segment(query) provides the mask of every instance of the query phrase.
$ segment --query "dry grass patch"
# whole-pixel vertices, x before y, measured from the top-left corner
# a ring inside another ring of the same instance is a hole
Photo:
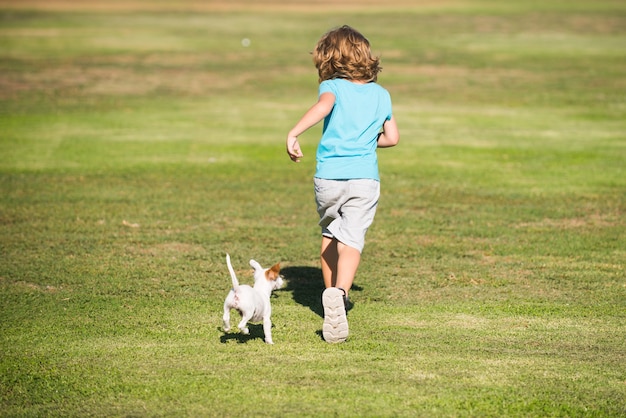
[[[122,0],[97,1],[45,0],[0,0],[0,7],[13,10],[30,9],[49,11],[77,11],[100,12],[121,11],[125,12],[152,11],[240,12],[288,12],[313,13],[324,11],[348,11],[387,10],[389,6],[374,0],[345,0],[339,3],[332,0],[320,0],[313,2],[305,0],[273,0],[258,2],[252,2],[244,0],[225,1],[221,0],[190,0],[176,1]],[[459,8],[467,2],[456,0],[394,0],[393,7],[415,10],[435,10]]]
[[[109,65],[102,63],[98,66],[78,64],[40,67],[32,71],[2,71],[0,79],[0,99],[15,100],[23,95],[42,94],[51,96],[68,97],[110,96],[133,97],[164,93],[192,97],[210,96],[216,93],[233,91],[239,89],[250,89],[265,81],[276,79],[284,76],[280,70],[274,70],[261,73],[253,68],[244,68],[229,72],[207,70],[198,68],[200,63],[218,58],[208,56],[196,57],[185,55],[181,57],[175,56],[154,56],[145,60],[126,57],[117,57],[112,62],[127,62],[131,65]],[[289,69],[291,76],[314,74],[311,68],[295,67]],[[227,56],[219,58],[221,61],[228,60]]]
[[[607,214],[595,213],[585,217],[568,218],[558,219],[545,218],[539,221],[529,222],[523,222],[513,225],[514,228],[519,229],[541,230],[546,229],[563,229],[561,230],[578,229],[610,228],[624,225],[623,224],[620,214]]]

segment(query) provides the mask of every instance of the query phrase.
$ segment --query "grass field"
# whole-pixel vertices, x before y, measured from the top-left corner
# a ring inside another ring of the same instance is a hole
[[[626,409],[626,2],[609,0],[539,1],[488,0],[315,2],[276,0],[269,2],[147,1],[0,0],[0,416],[228,416],[625,417]],[[398,147],[379,151],[383,193],[351,297],[356,305],[349,315],[351,335],[346,344],[328,345],[321,338],[319,235],[311,185],[320,126],[301,136],[306,158],[298,165],[291,163],[284,150],[285,134],[317,97],[317,76],[309,53],[324,31],[347,22],[367,35],[384,68],[378,81],[390,91],[402,136]],[[221,331],[221,310],[230,282],[224,259],[228,251],[242,282],[251,283],[250,257],[267,266],[281,260],[286,286],[272,297],[274,346],[264,344],[261,326],[253,326],[249,337]]]

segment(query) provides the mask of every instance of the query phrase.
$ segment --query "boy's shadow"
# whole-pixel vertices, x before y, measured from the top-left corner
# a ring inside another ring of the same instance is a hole
[[[283,290],[292,291],[294,301],[310,309],[319,316],[323,318],[324,314],[321,301],[321,297],[324,287],[322,272],[320,268],[305,266],[294,266],[281,269],[281,274],[288,285]],[[359,286],[353,285],[351,291],[360,291],[363,289]]]

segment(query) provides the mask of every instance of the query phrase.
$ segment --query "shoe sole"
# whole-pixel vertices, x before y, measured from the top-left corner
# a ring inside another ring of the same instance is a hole
[[[322,302],[324,310],[324,320],[322,332],[324,340],[329,343],[338,343],[346,340],[349,332],[347,318],[343,298],[343,292],[337,288],[326,288],[322,295]]]

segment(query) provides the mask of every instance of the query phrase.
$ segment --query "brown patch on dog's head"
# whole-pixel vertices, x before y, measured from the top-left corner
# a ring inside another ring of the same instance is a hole
[[[265,275],[267,280],[270,281],[276,280],[279,276],[280,270],[280,263],[277,263],[270,268],[271,269],[266,270]]]

